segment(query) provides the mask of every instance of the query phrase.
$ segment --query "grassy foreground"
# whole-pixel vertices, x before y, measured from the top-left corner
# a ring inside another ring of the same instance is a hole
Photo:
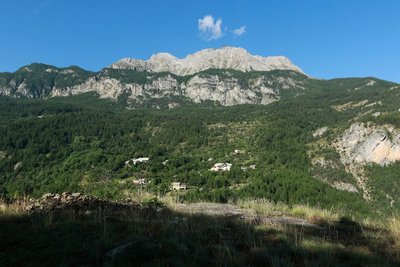
[[[0,266],[400,266],[400,217],[395,216],[377,221],[369,221],[357,222],[337,212],[316,209],[305,206],[290,207],[282,205],[274,205],[266,201],[243,201],[237,205],[256,214],[272,217],[284,216],[305,218],[319,227],[307,227],[285,224],[271,224],[260,222],[243,220],[236,216],[216,216],[180,213],[176,210],[172,201],[165,205],[155,200],[143,202],[142,208],[127,208],[123,210],[99,209],[89,211],[67,209],[43,213],[28,213],[21,211],[20,205],[0,206]],[[112,250],[124,245],[124,249],[114,251]]]

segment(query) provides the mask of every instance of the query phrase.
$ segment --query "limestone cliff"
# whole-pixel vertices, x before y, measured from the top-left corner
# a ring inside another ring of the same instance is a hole
[[[114,64],[110,65],[110,68],[119,69],[132,69],[141,71],[156,72],[169,72],[178,75],[191,75],[210,68],[221,69],[231,69],[245,72],[252,71],[288,70],[299,72],[304,74],[302,70],[291,62],[288,58],[281,56],[273,56],[265,57],[252,55],[243,48],[231,47],[228,46],[217,49],[205,49],[197,52],[182,59],[177,58],[171,54],[165,53],[159,53],[154,55],[148,60],[142,60],[127,58],[122,59]]]
[[[363,189],[364,198],[370,201],[371,197],[370,189],[368,186],[368,178],[365,174],[364,170],[364,166],[368,164],[375,163],[384,166],[400,160],[400,131],[391,125],[367,125],[363,123],[354,123],[340,136],[337,139],[334,146],[339,153],[341,162],[345,165],[348,172],[352,174],[357,181],[358,185]]]
[[[302,92],[304,88],[301,81],[294,80],[289,78],[285,80],[277,81],[273,78],[260,77],[249,80],[247,87],[241,85],[237,78],[227,76],[223,77],[216,75],[196,75],[192,77],[185,82],[181,82],[176,78],[170,75],[165,75],[154,79],[150,79],[145,83],[125,83],[115,78],[105,77],[99,79],[93,78],[88,79],[85,83],[68,88],[56,88],[52,90],[51,97],[60,96],[73,95],[92,91],[98,93],[103,98],[117,99],[123,93],[127,95],[129,100],[134,101],[139,101],[151,98],[161,98],[167,96],[183,96],[191,100],[195,103],[200,103],[203,101],[214,101],[219,103],[224,106],[228,106],[238,104],[268,104],[280,98],[280,90],[292,88]]]
[[[292,91],[296,95],[304,93],[306,82],[311,79],[302,73],[301,69],[291,63],[286,57],[264,57],[252,55],[242,48],[225,47],[218,49],[205,49],[183,59],[178,59],[171,55],[164,53],[156,54],[146,61],[133,59],[124,59],[98,72],[89,72],[77,67],[59,68],[48,65],[35,63],[21,68],[13,73],[0,73],[0,95],[15,97],[42,98],[73,95],[89,92],[95,92],[102,98],[116,99],[125,98],[128,104],[139,104],[156,99],[179,98],[196,103],[211,101],[224,106],[229,106],[237,104],[268,104],[279,99],[284,92]]]
[[[344,132],[342,136],[338,139],[337,146],[338,151],[340,152],[343,163],[348,164],[357,164],[364,165],[368,163],[376,163],[383,166],[391,163],[400,160],[400,131],[391,125],[379,126],[369,126],[362,123],[353,123],[351,127]]]

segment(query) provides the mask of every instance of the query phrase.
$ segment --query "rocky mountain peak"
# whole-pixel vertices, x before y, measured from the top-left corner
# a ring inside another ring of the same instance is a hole
[[[290,70],[304,74],[304,72],[287,58],[283,56],[270,56],[266,57],[250,54],[245,48],[225,46],[221,48],[214,48],[204,49],[180,59],[168,53],[159,53],[154,55],[148,60],[141,60],[126,58],[119,61],[111,65],[110,68],[119,69],[126,69],[145,70],[151,72],[170,72],[177,75],[189,75],[212,68],[221,69],[232,69],[245,72],[252,71]]]
[[[154,62],[163,61],[172,61],[177,60],[177,58],[169,53],[163,52],[159,52],[161,53],[153,54],[149,60],[150,61],[156,63]]]

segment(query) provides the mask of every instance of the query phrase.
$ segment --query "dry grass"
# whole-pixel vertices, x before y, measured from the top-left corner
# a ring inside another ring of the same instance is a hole
[[[399,260],[400,258],[400,216],[398,215],[394,215],[393,217],[389,219],[388,228],[389,231],[393,239],[394,243],[394,250],[397,251],[397,256]]]
[[[15,202],[11,204],[8,204],[4,201],[0,199],[0,215],[19,215],[25,212],[24,211],[24,210],[26,202],[25,201],[21,201]]]
[[[294,205],[291,210],[291,214],[297,217],[303,218],[309,220],[309,221],[314,223],[323,222],[331,223],[339,220],[341,216],[341,212],[336,211],[332,209],[331,210],[318,208],[313,207],[305,205]]]
[[[331,223],[339,220],[343,216],[342,212],[331,209],[330,210],[326,209],[317,208],[306,205],[295,205],[291,207],[287,205],[280,203],[275,204],[268,200],[264,199],[257,199],[255,200],[239,200],[237,205],[244,209],[248,209],[254,212],[259,215],[272,216],[277,216],[286,215],[306,219],[313,223],[324,222]]]
[[[123,192],[123,195],[125,198],[129,198],[135,201],[136,202],[141,203],[146,202],[152,199],[156,198],[156,195],[145,191],[137,191],[127,190]]]
[[[165,206],[173,210],[175,210],[176,204],[177,204],[177,200],[174,196],[170,195],[166,195],[158,199],[165,205]]]
[[[236,204],[240,207],[251,211],[258,215],[273,216],[278,216],[289,213],[290,209],[288,206],[281,203],[276,204],[266,199],[257,199],[253,200],[239,200]]]
[[[400,216],[394,216],[381,222],[372,221],[368,223],[371,227],[361,228],[352,222],[342,222],[339,211],[315,208],[304,205],[289,206],[282,204],[276,204],[264,199],[240,201],[236,204],[247,212],[267,216],[285,216],[300,217],[317,223],[322,220],[329,223],[329,227],[319,229],[299,227],[294,225],[254,225],[232,217],[228,217],[199,214],[189,215],[174,210],[177,206],[177,199],[171,195],[155,200],[163,202],[166,208],[160,209],[144,203],[154,201],[153,195],[149,194],[131,195],[133,201],[143,201],[143,208],[112,213],[96,210],[89,214],[60,213],[56,215],[51,213],[39,214],[26,214],[20,218],[12,215],[22,211],[19,205],[2,206],[0,201],[0,215],[4,215],[1,235],[5,236],[0,248],[6,251],[5,255],[9,262],[18,258],[19,262],[24,263],[32,260],[29,255],[33,250],[38,257],[34,259],[37,263],[44,257],[55,262],[64,261],[75,267],[79,263],[93,263],[101,261],[105,252],[131,240],[141,240],[116,258],[116,266],[126,266],[132,263],[139,265],[153,261],[154,265],[169,265],[171,258],[184,265],[215,266],[355,266],[396,266],[396,251],[400,251]],[[23,247],[17,252],[9,249],[12,243]],[[54,235],[67,236],[61,243]],[[76,260],[76,253],[81,253],[86,258]],[[31,234],[32,224],[38,230]],[[43,251],[50,243],[52,249]]]

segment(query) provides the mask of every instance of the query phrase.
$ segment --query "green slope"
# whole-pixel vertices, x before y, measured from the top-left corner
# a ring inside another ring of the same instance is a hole
[[[230,107],[214,107],[202,105],[194,105],[168,110],[140,109],[130,110],[112,101],[102,100],[91,94],[42,100],[0,98],[0,193],[7,198],[28,195],[38,196],[46,192],[81,191],[96,195],[116,198],[136,189],[131,183],[120,183],[141,177],[151,181],[145,190],[161,195],[167,193],[172,180],[188,183],[189,190],[180,197],[188,201],[205,200],[223,202],[240,198],[267,198],[273,201],[291,204],[305,203],[323,207],[339,207],[363,214],[373,215],[376,209],[390,211],[387,202],[365,203],[360,193],[351,193],[337,190],[315,178],[309,157],[310,146],[315,140],[311,133],[323,126],[328,126],[327,140],[333,140],[340,131],[348,127],[354,119],[399,125],[399,117],[396,112],[400,108],[397,85],[373,78],[358,78],[327,80],[303,79],[307,89],[300,95],[288,94],[280,100],[267,106],[253,105],[242,105]],[[225,173],[213,173],[208,170],[215,162],[229,162],[233,164],[232,171]],[[140,156],[150,157],[149,163],[130,167],[125,165],[125,161]],[[335,179],[353,182],[341,168],[327,172]],[[339,111],[337,107],[366,100],[371,104],[380,100],[381,104],[368,107],[355,105]],[[377,118],[369,116],[374,111],[386,112],[384,116]],[[385,178],[391,183],[398,177],[385,173]],[[334,152],[328,150],[315,152],[337,157]],[[244,152],[237,155],[233,153],[236,148]],[[34,65],[43,70],[50,66]],[[377,192],[383,182],[376,182]],[[249,165],[256,165],[256,170],[249,169]],[[82,75],[93,75],[84,71]],[[277,72],[269,75],[282,75]],[[258,72],[247,75],[260,75]],[[246,172],[240,169],[247,166]]]

